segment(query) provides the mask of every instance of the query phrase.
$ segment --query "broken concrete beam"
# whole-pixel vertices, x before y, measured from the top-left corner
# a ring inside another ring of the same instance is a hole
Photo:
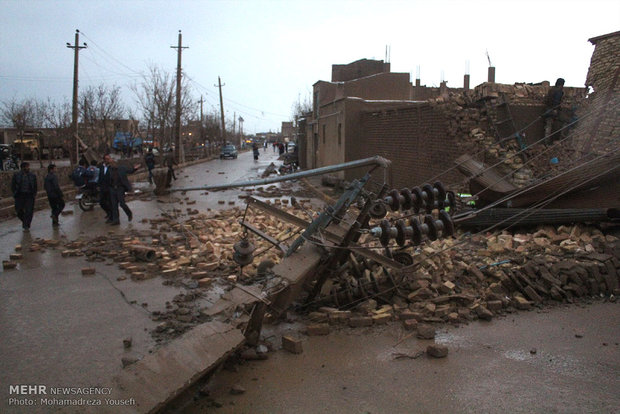
[[[298,339],[294,338],[290,336],[283,336],[282,339],[282,343],[283,349],[295,354],[299,354],[303,352],[302,341]]]
[[[133,398],[136,404],[132,408],[132,412],[143,413],[158,412],[170,401],[222,362],[243,343],[245,339],[240,331],[230,325],[214,321],[199,325],[176,340],[158,350],[152,354],[148,354],[141,360],[125,368],[118,377],[114,378],[113,394],[110,398],[126,399]],[[109,407],[106,412],[117,412],[119,408]]]
[[[20,253],[12,253],[9,255],[9,259],[12,261],[13,260],[19,260],[23,259],[23,255]]]

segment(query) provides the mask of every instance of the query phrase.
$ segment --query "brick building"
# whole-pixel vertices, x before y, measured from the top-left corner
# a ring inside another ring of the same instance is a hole
[[[331,82],[319,81],[314,84],[313,111],[303,120],[304,140],[300,143],[301,165],[306,168],[314,168],[379,155],[392,160],[393,172],[391,179],[393,186],[409,186],[422,184],[453,166],[453,161],[463,153],[482,154],[481,160],[493,163],[501,161],[525,145],[533,145],[544,138],[544,126],[541,116],[546,110],[543,100],[549,89],[549,81],[534,85],[528,84],[503,85],[494,82],[494,71],[489,70],[489,81],[469,90],[469,75],[465,75],[463,88],[448,88],[444,81],[437,89],[420,85],[419,78],[413,86],[409,80],[409,73],[388,73],[389,68],[374,61],[362,60],[346,65],[333,65]],[[585,88],[566,88],[563,109],[574,107],[583,98]],[[441,177],[444,182],[457,185],[464,177],[453,171]],[[349,171],[341,174],[346,180],[359,176],[359,171]],[[518,169],[522,162],[517,157],[508,167]],[[518,131],[522,131],[518,143],[510,138]]]
[[[582,120],[576,128],[574,143],[578,157],[591,153],[595,155],[608,153],[619,148],[618,139],[620,135],[620,84],[619,80],[620,70],[620,31],[588,39],[595,47],[585,83],[586,87],[591,88],[587,98],[579,109],[578,114]]]

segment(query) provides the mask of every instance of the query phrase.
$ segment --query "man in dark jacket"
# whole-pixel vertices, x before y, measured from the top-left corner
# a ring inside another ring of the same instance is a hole
[[[556,80],[555,86],[551,87],[545,99],[545,102],[547,109],[543,116],[545,120],[545,143],[549,144],[553,142],[552,135],[554,124],[559,117],[561,104],[564,93],[563,88],[565,81],[562,77]]]
[[[148,170],[148,180],[151,185],[153,182],[153,176],[152,171],[155,167],[155,157],[151,148],[149,148],[147,153],[144,157],[145,163]]]
[[[56,167],[53,163],[48,166],[48,173],[44,180],[44,186],[51,209],[52,225],[55,227],[59,225],[58,217],[65,207],[64,196],[62,191],[59,185],[56,173]]]
[[[112,223],[112,215],[110,202],[111,198],[110,166],[111,161],[112,159],[110,154],[106,153],[103,158],[103,162],[99,169],[99,174],[98,183],[100,190],[100,205],[102,209],[106,212],[106,223]]]
[[[125,202],[125,192],[129,192],[132,188],[127,176],[129,174],[131,174],[137,170],[140,166],[140,164],[135,165],[133,168],[129,169],[125,167],[119,166],[112,160],[109,167],[110,179],[110,193],[111,225],[120,225],[119,214],[119,205],[127,215],[128,221],[132,221],[133,215],[131,210]]]
[[[33,215],[35,199],[37,191],[37,182],[36,175],[30,172],[29,163],[24,161],[20,166],[21,170],[15,173],[12,178],[11,188],[15,201],[15,208],[17,216],[22,222],[23,231],[29,231]]]

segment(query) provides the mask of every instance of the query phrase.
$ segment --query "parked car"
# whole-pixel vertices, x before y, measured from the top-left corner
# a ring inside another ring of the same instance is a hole
[[[238,155],[236,147],[233,145],[229,144],[224,146],[223,146],[220,153],[220,159],[231,158],[236,160]]]

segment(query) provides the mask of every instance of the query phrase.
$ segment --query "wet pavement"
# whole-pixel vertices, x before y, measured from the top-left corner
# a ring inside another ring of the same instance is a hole
[[[138,282],[116,279],[125,273],[112,263],[88,262],[82,257],[61,257],[61,248],[30,252],[29,247],[37,239],[66,241],[109,234],[124,234],[132,230],[148,229],[149,225],[141,220],[158,217],[163,212],[183,217],[183,203],[189,200],[198,200],[190,207],[200,210],[230,208],[229,203],[219,204],[220,200],[235,201],[237,206],[243,204],[238,198],[239,190],[206,194],[202,192],[174,193],[165,197],[143,197],[127,202],[135,216],[130,224],[121,210],[121,226],[110,226],[104,223],[103,212],[98,206],[92,211],[82,212],[74,201],[68,202],[66,209],[73,214],[60,216],[61,226],[55,230],[52,226],[49,209],[35,212],[30,232],[23,232],[19,221],[15,218],[0,223],[0,251],[5,261],[19,244],[23,258],[16,269],[0,272],[0,377],[0,412],[48,412],[58,407],[23,407],[7,404],[11,385],[32,384],[50,387],[110,387],[112,377],[122,370],[121,357],[140,358],[155,349],[156,344],[149,333],[157,324],[151,320],[150,311],[165,310],[165,303],[185,289],[164,285],[160,277]],[[277,156],[270,152],[263,154],[258,162],[252,160],[251,153],[245,152],[236,160],[214,160],[178,169],[174,187],[184,187],[254,178]],[[145,182],[133,183],[136,190],[149,193],[154,188]],[[96,267],[96,275],[82,277],[81,268]],[[122,342],[127,338],[132,338],[132,348],[125,349]]]
[[[223,370],[202,388],[210,394],[173,412],[188,414],[207,413],[395,413],[617,413],[620,409],[620,309],[617,303],[597,303],[584,306],[561,306],[541,311],[522,312],[488,322],[476,322],[466,326],[441,328],[435,341],[449,346],[450,354],[444,359],[432,359],[420,353],[434,341],[405,338],[408,333],[396,323],[386,327],[340,329],[327,336],[303,337],[303,353],[297,355],[281,350],[270,353],[266,361],[249,361],[238,367],[238,372]],[[296,327],[281,324],[279,334],[268,339],[279,349],[280,334],[299,335]],[[230,389],[236,385],[246,389],[242,395],[231,395]]]

